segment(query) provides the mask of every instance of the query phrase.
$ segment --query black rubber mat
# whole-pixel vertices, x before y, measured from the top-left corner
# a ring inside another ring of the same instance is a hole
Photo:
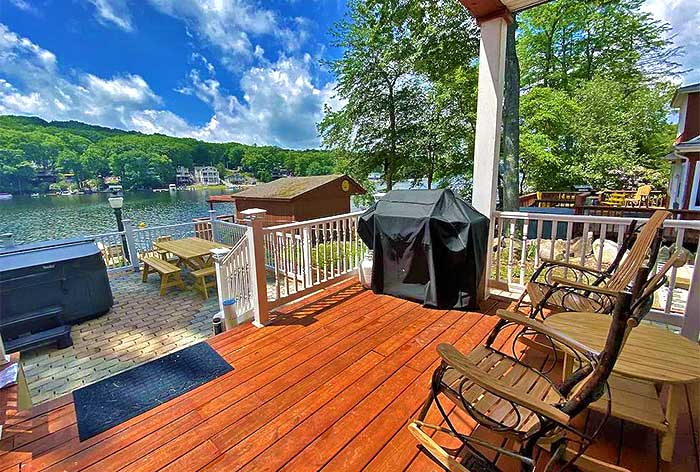
[[[233,370],[231,366],[207,343],[202,342],[82,388],[73,392],[80,439],[82,441],[122,423],[161,404]]]

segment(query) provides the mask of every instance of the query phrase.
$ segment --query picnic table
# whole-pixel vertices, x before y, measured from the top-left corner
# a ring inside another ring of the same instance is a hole
[[[156,241],[154,244],[157,248],[172,254],[178,258],[177,264],[180,266],[185,265],[192,270],[198,270],[210,266],[212,262],[211,249],[230,247],[227,245],[195,237],[188,237],[190,238],[168,240],[166,241]]]

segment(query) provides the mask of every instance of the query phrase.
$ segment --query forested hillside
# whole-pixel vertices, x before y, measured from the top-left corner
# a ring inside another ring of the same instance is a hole
[[[78,122],[48,122],[36,117],[0,116],[0,191],[19,193],[48,190],[48,183],[38,184],[36,176],[41,173],[73,174],[80,186],[99,187],[101,176],[121,176],[124,188],[131,189],[162,187],[174,181],[176,167],[181,165],[190,168],[196,165],[216,165],[221,171],[241,166],[262,181],[270,181],[272,172],[278,169],[287,169],[295,175],[319,175],[333,172],[334,162],[331,152],[314,150],[297,151],[268,146],[250,146],[237,143],[208,143],[189,138],[178,138],[162,135],[149,135],[90,125]]]

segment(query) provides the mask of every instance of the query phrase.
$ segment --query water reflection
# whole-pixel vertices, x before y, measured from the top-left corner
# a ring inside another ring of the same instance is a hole
[[[0,201],[0,233],[12,232],[15,236],[14,240],[18,243],[108,232],[116,229],[115,217],[107,201],[109,194],[100,194],[69,196],[45,196],[37,198],[15,196],[12,200]],[[229,193],[227,191],[198,191],[157,192],[125,192],[123,212],[125,219],[129,217],[136,226],[142,222],[150,226],[190,221],[195,217],[206,216],[209,208],[206,202],[207,195]],[[217,204],[216,209],[218,213],[233,213],[233,205]]]

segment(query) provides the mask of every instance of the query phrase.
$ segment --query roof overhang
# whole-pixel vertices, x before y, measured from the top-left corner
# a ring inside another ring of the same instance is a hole
[[[700,83],[696,83],[678,88],[674,94],[671,104],[673,108],[680,108],[683,103],[683,97],[691,93],[695,93],[700,92]]]
[[[479,23],[492,19],[502,17],[510,21],[512,17],[511,14],[519,12],[540,4],[545,3],[551,0],[459,0],[469,11]]]

